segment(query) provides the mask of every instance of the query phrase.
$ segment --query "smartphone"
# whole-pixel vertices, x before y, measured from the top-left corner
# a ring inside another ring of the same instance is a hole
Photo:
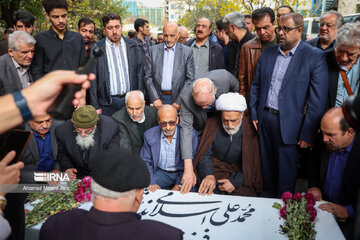
[[[20,161],[21,157],[22,154],[29,142],[33,133],[32,131],[13,129],[8,134],[4,142],[0,148],[0,162],[10,151],[15,150],[16,154],[15,158],[12,160],[10,164],[16,163],[16,162]]]

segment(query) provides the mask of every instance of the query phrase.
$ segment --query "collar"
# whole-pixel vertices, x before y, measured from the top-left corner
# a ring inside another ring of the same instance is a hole
[[[20,70],[21,72],[25,72],[30,68],[28,67],[23,67],[18,64],[19,63],[15,61],[13,57],[11,57],[12,60],[14,64],[16,69]]]
[[[209,39],[208,37],[206,41],[202,46],[198,47],[196,43],[196,37],[195,39],[191,46],[192,47],[200,48],[203,47],[209,48]]]
[[[132,212],[107,212],[101,211],[93,207],[86,214],[88,218],[97,223],[103,225],[111,225],[130,222],[131,221],[137,221],[141,219],[141,217],[139,214]]]
[[[350,144],[343,152],[345,152],[350,153],[352,149],[356,135],[355,135],[353,140]]]
[[[347,75],[355,66],[356,69],[356,66],[359,66],[360,68],[359,64],[360,66],[360,56],[357,61],[355,63],[351,68],[352,69],[348,70],[342,65],[339,65],[341,69],[343,69]]]
[[[334,48],[336,44],[336,38],[326,49],[322,49],[320,42],[321,38],[319,36],[317,42],[316,46],[320,49],[325,50],[323,51]]]
[[[171,52],[169,51],[175,52],[175,50],[177,43],[171,48],[169,50],[166,46],[164,42],[164,51]]]
[[[281,49],[281,45],[279,45],[278,49],[280,53],[281,54],[286,57],[289,56],[290,56],[294,55],[299,45],[302,41],[301,38],[300,40],[296,46],[291,49],[288,55],[285,55],[283,51]]]
[[[52,27],[51,25],[49,30],[52,36],[53,34],[54,36],[59,38],[59,36],[57,32],[52,28]],[[64,33],[64,39],[67,34],[68,32],[67,26]]]
[[[41,138],[42,140],[42,136],[37,133],[37,132],[32,129],[31,129],[33,133],[36,138]],[[50,134],[50,128],[49,130],[45,135],[45,137]]]
[[[206,108],[205,110],[210,111],[208,110],[212,111],[210,110],[216,110],[216,105],[215,107],[216,101],[216,95],[211,105]]]
[[[114,42],[110,41],[108,37],[105,38],[105,41],[106,45],[112,46],[115,45],[113,46],[118,47],[120,46],[124,44],[125,42],[122,36],[121,37],[121,38],[119,42],[119,45],[117,46]]]
[[[173,136],[172,139],[176,139],[178,127],[177,125]],[[166,139],[167,141],[167,138],[164,134],[162,130],[161,131],[161,139]]]

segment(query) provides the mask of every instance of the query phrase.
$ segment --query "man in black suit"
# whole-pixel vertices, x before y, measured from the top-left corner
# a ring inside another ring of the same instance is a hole
[[[360,188],[360,177],[359,173],[360,169],[360,137],[359,132],[355,131],[345,119],[341,108],[337,107],[329,110],[323,117],[321,123],[321,129],[323,136],[324,146],[320,151],[314,150],[319,155],[314,158],[313,165],[309,171],[309,186],[308,193],[312,193],[317,200],[325,200],[330,202],[319,205],[319,208],[328,212],[333,213],[336,217],[339,225],[346,239],[353,239],[354,227],[354,220],[356,211],[357,195]]]
[[[132,90],[143,90],[143,63],[145,56],[141,46],[136,44],[135,42],[126,38],[121,36],[122,30],[122,24],[120,15],[109,13],[103,17],[103,31],[106,38],[100,40],[97,44],[103,53],[98,59],[95,69],[96,80],[91,83],[90,94],[90,103],[96,108],[98,113],[110,116],[125,105],[125,94]]]
[[[164,26],[163,30],[164,36],[164,43],[152,46],[149,51],[150,56],[148,59],[145,71],[145,85],[151,101],[158,110],[162,104],[172,104],[179,112],[180,108],[180,94],[182,90],[186,85],[190,85],[194,80],[194,66],[193,53],[192,49],[179,43],[178,42],[179,35],[178,24],[174,22],[167,22]]]
[[[10,35],[8,40],[9,44],[8,54],[6,54],[0,57],[0,69],[3,69],[0,73],[0,96],[20,90],[29,86],[33,81],[31,74],[29,72],[29,67],[32,61],[34,55],[35,39],[31,35],[24,31],[16,31]]]
[[[75,209],[52,216],[44,223],[40,231],[40,240],[45,239],[72,239],[75,235],[77,240],[98,239],[147,239],[168,240],[183,239],[183,232],[178,229],[157,221],[149,220],[140,220],[140,216],[136,214],[141,203],[144,190],[150,183],[150,176],[145,163],[137,154],[133,154],[130,150],[122,149],[112,149],[104,151],[94,158],[91,165],[92,179],[91,186],[93,198],[93,207],[88,211],[81,209]]]
[[[109,117],[105,116],[98,116],[94,107],[90,105],[86,105],[79,108],[72,114],[72,119],[67,121],[56,128],[55,132],[58,143],[58,151],[57,160],[62,170],[70,174],[70,179],[80,178],[80,179],[91,174],[89,167],[89,165],[94,158],[101,152],[106,149],[119,148],[119,128],[117,123]]]

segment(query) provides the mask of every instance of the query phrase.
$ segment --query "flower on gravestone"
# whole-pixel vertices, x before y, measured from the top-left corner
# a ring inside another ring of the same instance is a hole
[[[281,199],[283,200],[286,205],[286,201],[288,200],[291,200],[292,198],[292,194],[289,192],[284,192],[282,195]]]
[[[316,202],[314,196],[311,194],[306,194],[296,193],[293,195],[289,192],[285,192],[281,198],[285,204],[282,208],[282,205],[278,203],[274,203],[273,207],[279,210],[280,215],[285,221],[283,225],[280,225],[280,233],[286,235],[289,239],[308,240],[314,240],[316,235],[315,226],[314,221],[317,215],[316,208],[315,210],[314,206]]]
[[[80,180],[75,180],[71,182],[71,190],[67,192],[62,192],[56,191],[44,193],[35,193],[29,194],[27,199],[34,208],[30,212],[27,208],[25,211],[25,223],[27,228],[42,222],[52,215],[66,211],[80,206],[81,203],[85,201],[91,201],[91,177],[87,176]]]

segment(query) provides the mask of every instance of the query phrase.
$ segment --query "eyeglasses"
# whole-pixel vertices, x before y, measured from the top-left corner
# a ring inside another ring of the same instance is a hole
[[[176,125],[176,121],[171,121],[169,122],[159,122],[160,127],[164,128],[165,127],[166,127],[168,123],[171,127],[172,127]]]
[[[279,27],[275,28],[275,30],[278,34],[281,30],[286,34],[287,34],[292,30],[298,29],[299,27],[292,28],[290,27],[282,26],[284,27],[278,26]]]

